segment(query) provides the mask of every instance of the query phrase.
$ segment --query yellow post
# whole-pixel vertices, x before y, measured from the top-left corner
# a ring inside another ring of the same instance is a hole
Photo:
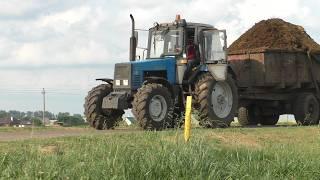
[[[190,138],[191,124],[191,119],[192,103],[192,96],[188,96],[187,98],[186,105],[185,120],[184,129],[184,134],[185,142],[188,142]]]

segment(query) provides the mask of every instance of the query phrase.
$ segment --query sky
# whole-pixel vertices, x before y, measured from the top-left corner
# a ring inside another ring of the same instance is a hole
[[[137,28],[147,29],[157,22],[172,22],[176,14],[180,14],[186,21],[211,24],[220,29],[226,29],[228,34],[228,43],[230,44],[258,21],[270,18],[281,18],[292,23],[303,26],[306,30],[316,41],[320,43],[320,14],[318,9],[320,5],[320,0],[193,0],[165,0],[159,1],[139,0],[17,0],[0,0],[0,109],[7,110],[33,111],[42,109],[42,87],[46,90],[46,102],[47,110],[55,113],[60,112],[83,113],[84,98],[89,90],[98,84],[94,79],[99,78],[112,78],[115,63],[128,61],[129,51],[130,21],[129,16],[130,12],[135,16]],[[139,40],[139,46],[146,47],[145,35],[141,34]]]

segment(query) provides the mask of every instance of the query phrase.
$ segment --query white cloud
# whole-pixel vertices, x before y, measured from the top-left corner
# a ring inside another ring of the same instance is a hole
[[[27,0],[22,1],[20,0],[12,0],[8,1],[0,1],[0,6],[1,8],[0,15],[7,15],[5,16],[12,15],[21,15],[25,12],[29,10],[35,6],[35,4],[31,3],[33,1]]]
[[[41,27],[47,28],[48,27],[57,28],[57,31],[61,31],[63,32],[70,28],[70,25],[81,22],[89,16],[90,16],[91,10],[89,7],[82,6],[84,7],[79,7],[67,10],[66,11],[48,15],[41,17],[36,24],[40,26]]]
[[[113,47],[108,48],[108,41],[102,37],[103,33],[100,29],[105,21],[107,21],[108,16],[104,16],[100,8],[84,7],[77,7],[63,12],[59,12],[48,15],[42,16],[32,21],[25,22],[21,21],[14,22],[11,26],[13,31],[7,33],[7,37],[2,38],[10,42],[3,45],[8,51],[10,56],[7,55],[6,58],[1,59],[0,67],[23,65],[31,66],[48,65],[56,64],[60,65],[67,64],[78,64],[105,63],[107,58],[111,58],[111,53],[108,52]],[[11,44],[15,44],[15,47],[7,48]],[[7,24],[2,23],[2,27]],[[111,33],[109,36],[112,37]]]
[[[7,50],[5,53],[1,53],[0,67],[14,66],[19,65],[34,66],[51,65],[105,63],[112,62],[116,59],[126,60],[128,55],[128,40],[130,29],[129,13],[133,13],[136,17],[137,27],[146,29],[152,26],[153,22],[173,21],[176,14],[180,14],[189,21],[200,22],[212,24],[221,29],[227,29],[229,37],[229,44],[237,38],[242,33],[256,22],[260,20],[275,17],[283,18],[302,25],[306,24],[308,30],[312,33],[320,28],[316,23],[318,15],[313,10],[312,3],[318,3],[313,0],[308,4],[299,0],[270,0],[266,1],[244,0],[237,1],[233,0],[218,0],[214,1],[200,0],[178,1],[164,0],[159,3],[152,1],[127,0],[119,2],[114,2],[106,3],[100,0],[88,2],[84,1],[79,2],[73,1],[66,3],[58,0],[50,3],[36,0],[23,1],[21,8],[16,8],[15,12],[3,11],[4,18],[10,15],[17,17],[21,17],[17,20],[13,20],[0,22],[0,28],[5,30],[0,30],[0,42],[6,41],[1,47]],[[38,10],[33,18],[23,21],[24,15],[29,14],[32,9]],[[3,7],[0,7],[0,10],[9,9],[13,9],[13,3],[2,3]],[[49,5],[54,5],[60,8],[45,10],[38,7],[46,7]],[[145,42],[140,42],[141,46],[145,46]],[[145,36],[141,36],[140,40],[145,39]]]

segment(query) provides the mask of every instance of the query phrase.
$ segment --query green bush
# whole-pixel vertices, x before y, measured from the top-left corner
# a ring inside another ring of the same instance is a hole
[[[35,118],[31,118],[32,124],[35,126],[42,126],[43,124],[42,120],[38,119],[40,118],[33,117]]]
[[[74,126],[81,125],[85,124],[85,122],[81,115],[78,115],[76,114],[72,116],[68,113],[59,113],[58,116],[58,122],[63,123],[64,126]]]

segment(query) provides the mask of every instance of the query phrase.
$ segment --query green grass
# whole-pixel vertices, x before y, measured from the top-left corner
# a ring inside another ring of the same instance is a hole
[[[199,129],[192,130],[192,137],[190,143],[183,143],[183,131],[149,132],[141,132],[106,134],[75,137],[58,138],[43,140],[33,140],[4,142],[0,143],[0,179],[320,179],[320,127],[279,127],[277,128],[236,128],[207,130]]]

